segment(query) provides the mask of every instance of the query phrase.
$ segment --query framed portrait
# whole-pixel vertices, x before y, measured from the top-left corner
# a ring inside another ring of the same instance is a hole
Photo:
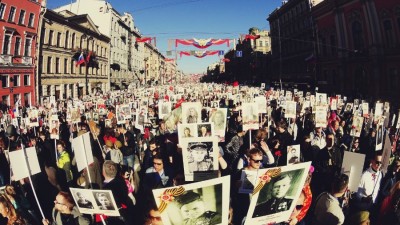
[[[120,216],[114,197],[111,190],[96,190],[86,189],[74,188],[70,188],[71,193],[76,205],[81,213],[86,214],[103,214],[109,216]]]
[[[310,168],[311,162],[307,162],[305,163],[297,164],[276,168],[267,169],[263,176],[258,176],[251,200],[245,223],[245,225],[260,224],[279,223],[288,220],[294,208],[302,190]]]
[[[216,177],[218,169],[218,158],[219,152],[218,141],[217,137],[200,137],[196,138],[192,138],[182,139],[182,143],[181,143],[184,168],[185,181],[196,181],[208,179]]]
[[[153,195],[156,203],[161,214],[162,221],[164,225],[199,224],[216,225],[223,225],[228,224],[229,204],[229,195],[230,189],[229,187],[230,177],[228,176],[217,178],[171,188],[157,189],[153,189]]]
[[[352,126],[350,131],[350,135],[354,137],[360,137],[362,130],[364,119],[365,118],[360,116],[354,115],[353,118]]]
[[[287,165],[300,163],[300,153],[301,153],[300,149],[300,145],[290,145],[292,146],[287,146]]]
[[[285,118],[296,118],[296,109],[297,103],[294,101],[286,101],[285,114]]]
[[[201,122],[201,110],[202,106],[200,102],[183,102],[181,108],[182,106],[182,124],[199,123]]]
[[[384,118],[380,118],[378,121],[376,131],[376,143],[375,150],[377,151],[382,150],[383,145],[384,129],[383,122],[384,124]]]
[[[172,108],[171,103],[172,102],[161,100],[159,100],[158,107],[159,105],[158,112],[159,118],[163,118],[168,115],[171,111]]]
[[[259,122],[258,107],[257,103],[243,103],[242,106],[242,110],[243,126],[243,130],[256,129],[260,128],[259,127],[258,120]]]
[[[213,127],[215,132],[213,134],[219,137],[219,141],[222,142],[225,140],[225,133],[227,121],[227,108],[214,108],[210,110],[209,115],[209,122],[213,123]]]
[[[320,127],[325,128],[327,125],[327,110],[326,106],[316,106],[315,109],[315,117],[316,127]]]
[[[79,123],[81,120],[80,116],[81,116],[80,112],[80,108],[76,107],[74,108],[72,108],[71,111],[71,122],[74,123]]]
[[[53,139],[59,139],[59,122],[58,117],[57,115],[53,115],[50,119],[49,129],[50,133],[50,138]]]
[[[214,123],[199,123],[195,125],[197,126],[196,127],[197,137],[209,137],[214,136],[215,132],[214,131]]]
[[[379,119],[383,114],[383,103],[379,102],[376,102],[375,107],[374,117],[374,121],[378,121]]]
[[[28,114],[29,120],[29,126],[34,127],[39,126],[39,120],[38,122],[39,113],[37,109],[31,109]]]
[[[266,113],[267,111],[267,102],[265,96],[258,96],[254,98],[254,102],[256,102],[257,103],[258,113]]]
[[[178,133],[179,143],[181,143],[183,139],[189,138],[198,137],[197,128],[197,124],[178,124]]]

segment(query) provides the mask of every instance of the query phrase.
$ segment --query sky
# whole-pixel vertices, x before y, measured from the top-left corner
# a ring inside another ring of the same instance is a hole
[[[219,61],[220,57],[216,55],[199,58],[192,56],[179,56],[179,51],[200,51],[196,47],[179,45],[176,49],[174,44],[169,49],[168,40],[172,40],[175,44],[175,39],[206,39],[210,38],[217,39],[238,39],[241,34],[247,34],[250,27],[256,27],[262,30],[269,30],[269,24],[266,19],[271,12],[281,5],[281,0],[107,0],[120,14],[127,12],[132,14],[136,26],[144,37],[156,37],[157,49],[165,56],[169,58],[175,58],[175,50],[178,52],[177,59],[178,68],[186,74],[205,73],[209,65]],[[47,8],[52,9],[77,1],[77,0],[47,0]],[[202,50],[223,50],[226,52],[232,48],[232,43],[229,47],[226,45],[216,45]],[[167,56],[165,52],[169,50],[173,50],[173,56]]]

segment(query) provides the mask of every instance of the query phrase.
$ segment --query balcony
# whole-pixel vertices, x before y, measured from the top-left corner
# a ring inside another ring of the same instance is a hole
[[[0,64],[12,64],[12,56],[10,55],[0,55]]]
[[[22,59],[22,64],[27,65],[32,65],[33,64],[32,61],[33,61],[32,57],[27,56],[23,56]]]

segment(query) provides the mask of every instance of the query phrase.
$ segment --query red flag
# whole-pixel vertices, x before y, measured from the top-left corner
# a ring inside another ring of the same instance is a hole
[[[86,62],[88,63],[90,59],[92,52],[93,51],[90,51],[86,58]]]
[[[238,81],[234,81],[233,83],[233,87],[235,87],[239,86],[239,85]]]
[[[136,38],[136,42],[140,43],[141,42],[145,42],[150,41],[153,39],[150,37],[144,37],[142,38]]]

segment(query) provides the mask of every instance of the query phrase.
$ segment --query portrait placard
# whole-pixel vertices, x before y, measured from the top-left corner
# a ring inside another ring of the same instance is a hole
[[[200,102],[183,102],[181,108],[182,106],[182,124],[199,123],[201,122],[201,110],[202,106]]]
[[[28,114],[29,120],[29,126],[34,127],[39,126],[38,117],[39,117],[39,113],[37,109],[31,109]]]
[[[267,101],[265,97],[266,96],[258,96],[254,98],[254,100],[257,104],[258,109],[258,113],[266,113],[267,111]]]
[[[365,158],[365,154],[355,153],[347,151],[344,151],[343,164],[342,162],[341,172],[349,176],[349,190],[352,192],[356,192],[358,191],[358,187],[361,179]]]
[[[53,139],[59,139],[59,123],[58,116],[56,115],[52,115],[52,117],[50,119],[49,130],[50,128],[50,138]]]
[[[337,110],[337,98],[335,97],[331,97],[330,100],[330,109],[333,110]]]
[[[12,180],[17,181],[18,181],[29,176],[29,175],[33,175],[38,173],[42,171],[41,170],[39,164],[35,147],[25,148],[26,153],[24,153],[24,150],[18,150],[10,152],[9,153],[9,157],[11,166],[12,174]]]
[[[383,114],[383,103],[379,102],[376,102],[375,107],[374,117],[374,121],[378,121],[379,119]]]
[[[300,149],[300,145],[292,145],[287,147],[287,165],[299,163],[300,161],[300,153],[301,153]]]
[[[327,113],[326,106],[316,106],[315,109],[316,114],[315,119],[316,123],[316,127],[320,127],[325,128],[327,125]]]
[[[159,106],[158,111],[159,109],[158,114],[160,119],[161,119],[168,115],[171,111],[171,102],[162,100],[159,100],[159,104],[158,104]]]
[[[111,190],[96,190],[86,189],[74,188],[70,188],[71,193],[74,200],[80,212],[84,214],[103,214],[109,216],[120,216],[114,197]]]
[[[361,106],[362,108],[362,113],[363,117],[368,117],[369,113],[369,106],[368,102],[363,102]]]
[[[87,167],[94,161],[92,151],[90,139],[90,134],[87,132],[73,139],[72,138],[71,145],[74,152],[76,161],[77,163],[77,167],[78,171],[80,171]]]
[[[243,126],[243,130],[256,129],[260,128],[259,127],[258,120],[259,120],[258,115],[258,107],[257,103],[243,103],[242,106],[242,110]]]
[[[182,139],[182,143],[181,143],[184,168],[185,180],[188,181],[196,181],[214,178],[217,174],[214,172],[218,170],[218,158],[219,152],[218,141],[217,137],[203,137]]]
[[[295,164],[287,166],[276,168],[267,169],[263,176],[259,176],[256,182],[256,188],[254,189],[246,219],[245,225],[279,223],[288,220],[294,208],[302,190],[308,174],[311,162],[307,162],[305,163]]]
[[[213,108],[212,110],[211,108],[209,115],[209,122],[213,123],[213,127],[215,132],[213,134],[217,136],[218,136],[220,142],[223,142],[225,137],[225,133],[227,121],[227,108]]]
[[[156,203],[161,214],[162,221],[164,225],[191,224],[224,225],[228,224],[229,203],[230,183],[230,176],[225,176],[218,178],[171,188],[157,189],[153,189],[153,195]],[[195,206],[197,212],[189,213],[194,206]]]
[[[296,109],[297,103],[294,101],[286,101],[285,114],[285,118],[296,118]]]
[[[378,121],[376,131],[376,143],[375,150],[377,151],[382,150],[383,144],[384,129],[383,122],[384,124],[384,119],[382,116]]]
[[[356,137],[360,137],[362,130],[364,119],[364,117],[354,115],[353,117],[353,121],[350,133],[351,136]]]

